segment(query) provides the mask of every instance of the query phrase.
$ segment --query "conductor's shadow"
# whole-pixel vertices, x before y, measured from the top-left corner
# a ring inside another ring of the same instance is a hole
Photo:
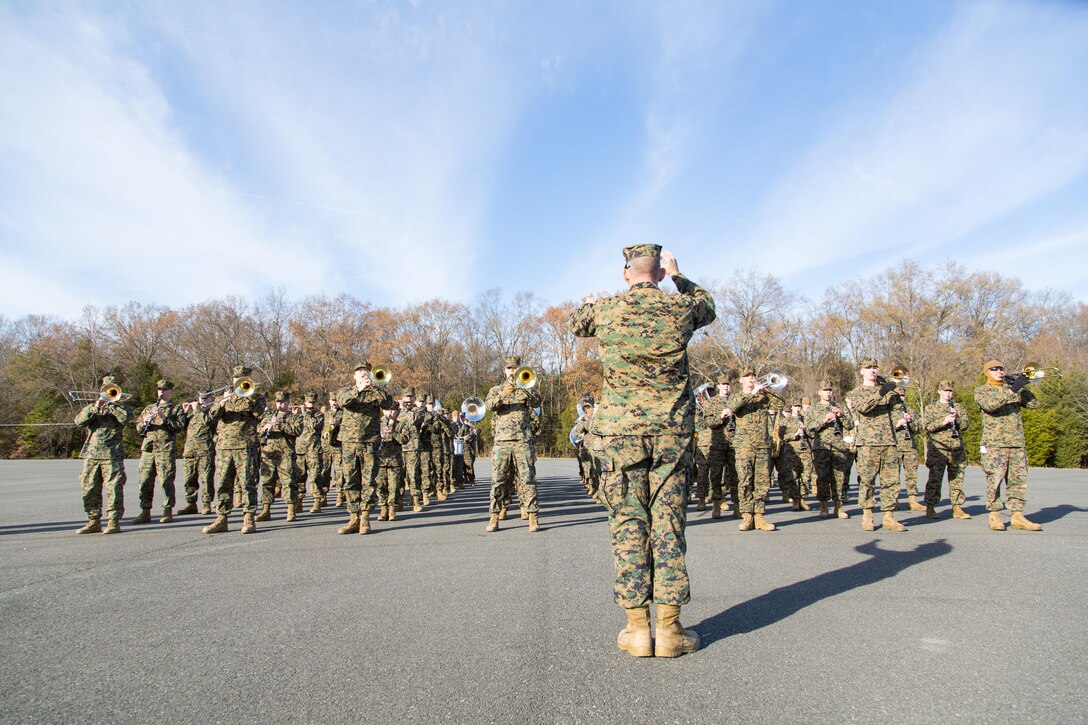
[[[1033,513],[1025,512],[1026,516],[1035,523],[1044,524],[1052,522],[1062,518],[1067,515],[1074,512],[1088,512],[1088,508],[1080,507],[1067,504],[1062,504],[1055,506],[1047,507]]]
[[[722,639],[759,630],[776,623],[819,601],[895,576],[907,568],[948,554],[953,548],[945,539],[919,545],[913,551],[896,551],[880,549],[878,539],[856,547],[856,551],[868,556],[866,560],[773,590],[753,599],[747,600],[705,620],[694,627],[706,646]]]
[[[23,534],[29,534],[71,531],[73,532],[81,526],[87,523],[87,518],[77,520],[58,522],[43,522],[0,526],[0,536]]]

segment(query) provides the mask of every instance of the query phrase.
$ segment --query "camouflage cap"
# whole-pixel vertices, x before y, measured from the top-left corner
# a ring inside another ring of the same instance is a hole
[[[795,397],[790,403],[791,407],[802,407],[803,404],[801,399],[796,399]]]
[[[810,398],[806,396],[801,398],[801,404],[802,406],[811,404],[811,402]]]
[[[938,383],[937,390],[940,391],[954,391],[954,382],[950,380],[942,380]]]
[[[353,371],[357,371],[362,370],[367,371],[371,371],[372,367],[370,362],[364,359],[360,362],[354,366]]]
[[[623,252],[626,263],[638,257],[661,257],[662,246],[657,244],[638,244],[623,248]]]
[[[520,367],[522,361],[521,356],[517,355],[509,355],[504,358],[504,368],[515,368]]]
[[[416,393],[416,391],[414,387],[409,387],[404,391],[403,396],[408,396],[415,397]]]
[[[243,365],[236,365],[232,370],[232,377],[237,378],[246,377],[252,375],[252,370],[250,367]]]
[[[743,367],[739,373],[739,378],[750,377],[754,377],[756,374],[754,367]]]
[[[316,394],[312,393],[307,393],[304,397],[304,403],[316,403],[317,399]]]
[[[276,391],[273,396],[273,402],[286,402],[290,400],[290,393],[286,391]]]
[[[832,390],[833,386],[832,382],[828,378],[823,380],[819,381],[818,388],[820,390]]]
[[[117,385],[119,384],[115,375],[107,375],[102,378],[101,385]]]
[[[165,379],[159,379],[156,384],[156,389],[161,390],[171,390],[174,388],[174,384],[172,381]]]
[[[867,357],[859,361],[858,367],[861,369],[869,367],[878,367],[879,364],[876,358],[871,357]]]

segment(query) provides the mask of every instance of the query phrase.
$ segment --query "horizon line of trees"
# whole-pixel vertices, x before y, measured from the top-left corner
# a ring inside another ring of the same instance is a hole
[[[135,409],[154,401],[156,379],[167,377],[177,384],[176,401],[228,384],[232,367],[242,362],[251,366],[264,394],[277,390],[324,395],[350,384],[353,365],[361,359],[391,367],[393,395],[407,386],[436,395],[446,408],[457,408],[468,395],[482,395],[502,378],[501,357],[516,352],[539,373],[543,407],[540,456],[573,455],[567,436],[576,419],[575,404],[585,394],[599,395],[602,380],[595,340],[576,339],[566,329],[566,319],[578,302],[548,305],[531,291],[508,296],[491,288],[470,305],[437,299],[400,308],[382,307],[346,294],[289,300],[281,289],[253,302],[232,295],[176,309],[134,301],[122,306],[86,307],[76,321],[41,314],[0,320],[0,424],[0,456],[9,458],[77,456],[83,436],[69,424],[80,406],[65,397],[68,390],[96,390],[104,374],[116,374]],[[716,299],[718,319],[696,334],[689,346],[693,386],[751,364],[762,373],[780,369],[790,379],[783,398],[815,397],[816,382],[829,377],[843,394],[857,384],[857,361],[873,355],[887,371],[894,364],[908,369],[921,390],[907,392],[915,409],[936,399],[937,381],[950,378],[957,383],[957,399],[967,404],[975,428],[979,421],[971,392],[982,381],[981,363],[995,357],[1016,370],[1031,360],[1061,368],[1063,376],[1032,385],[1042,404],[1024,415],[1031,465],[1088,467],[1088,305],[1059,290],[1026,291],[1018,279],[989,272],[972,272],[953,262],[926,268],[908,259],[871,277],[828,288],[818,300],[805,299],[788,289],[772,273],[744,268],[726,280],[700,280]],[[972,460],[978,461],[976,433],[965,435]],[[127,431],[126,447],[134,456],[139,447],[134,431]],[[481,423],[481,437],[488,441],[490,415]]]

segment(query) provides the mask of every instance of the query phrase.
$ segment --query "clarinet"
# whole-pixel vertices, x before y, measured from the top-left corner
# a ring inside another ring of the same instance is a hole
[[[843,433],[843,426],[839,415],[835,415],[833,423],[834,425],[834,431],[837,436],[842,437]],[[828,400],[829,413],[832,408],[839,408],[838,404],[833,399]]]
[[[954,419],[951,428],[951,434],[954,439],[961,439],[961,435],[958,426],[958,414],[952,401],[949,401],[948,408],[948,413],[954,416]]]
[[[902,394],[897,393],[899,404],[899,409],[905,418],[909,413],[904,400]],[[914,438],[910,429],[910,425],[908,422],[903,429],[907,440],[913,444]]]

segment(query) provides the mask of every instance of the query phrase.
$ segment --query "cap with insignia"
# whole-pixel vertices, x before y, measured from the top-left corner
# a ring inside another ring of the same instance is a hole
[[[354,366],[354,371],[359,371],[361,370],[370,372],[372,368],[371,364],[367,360],[363,360]]]
[[[831,381],[827,379],[819,381],[819,390],[832,390],[833,386]]]
[[[661,257],[662,246],[657,244],[638,244],[626,247],[623,250],[625,261],[629,263],[632,260],[639,257]]]
[[[174,388],[174,382],[164,379],[159,379],[156,384],[156,388],[159,390],[170,390]]]
[[[108,385],[117,385],[118,383],[116,377],[112,375],[103,376],[101,385],[105,386]]]
[[[863,358],[859,363],[859,369],[862,369],[870,367],[878,367],[878,362],[875,358],[871,357]]]
[[[937,386],[938,391],[954,391],[954,382],[950,380],[941,380]]]
[[[408,387],[403,393],[403,397],[415,397],[415,387]]]
[[[252,370],[250,367],[243,365],[236,365],[232,370],[232,377],[236,378],[247,377],[252,374]]]
[[[304,397],[304,403],[316,403],[317,399],[316,394],[312,393],[307,393]]]
[[[799,399],[794,399],[790,402],[791,407],[802,407],[802,401]]]
[[[289,393],[285,391],[275,391],[273,398],[274,402],[285,402],[289,401],[290,397]]]
[[[521,366],[521,357],[518,355],[511,355],[504,358],[504,367],[509,368],[517,368]]]

